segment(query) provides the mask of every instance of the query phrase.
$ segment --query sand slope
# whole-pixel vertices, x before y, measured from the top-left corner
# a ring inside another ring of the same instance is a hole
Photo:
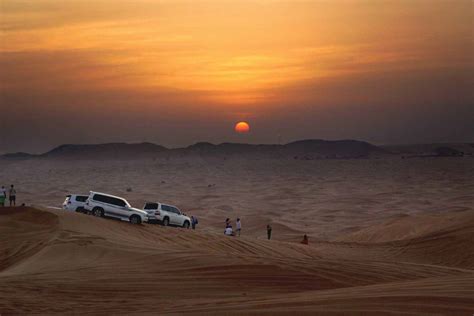
[[[310,247],[290,242],[261,240],[253,238],[227,238],[217,233],[186,230],[149,225],[134,226],[130,224],[73,213],[22,208],[0,210],[0,236],[7,236],[0,241],[0,313],[30,313],[138,313],[265,314],[341,314],[346,313],[366,315],[394,314],[403,313],[420,315],[449,314],[471,315],[474,308],[473,223],[474,215],[469,212],[447,213],[445,221],[433,222],[434,229],[424,229],[420,232],[394,234],[394,241],[372,243],[370,236],[388,225],[383,223],[358,234],[350,235],[343,241],[312,243]],[[403,230],[405,218],[401,216],[399,229]],[[389,227],[397,227],[397,220],[393,220]]]

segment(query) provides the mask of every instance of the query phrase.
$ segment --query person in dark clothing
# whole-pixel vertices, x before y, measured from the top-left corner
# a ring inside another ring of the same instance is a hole
[[[309,244],[309,240],[306,234],[303,236],[303,241],[302,239],[301,243],[307,245]]]
[[[197,217],[193,216],[191,216],[191,222],[193,231],[198,223],[198,221]]]
[[[9,192],[9,202],[10,206],[16,206],[16,191],[13,184],[12,184],[10,189]]]
[[[267,227],[267,237],[269,241],[271,238],[272,232],[272,228],[270,224],[268,224]]]

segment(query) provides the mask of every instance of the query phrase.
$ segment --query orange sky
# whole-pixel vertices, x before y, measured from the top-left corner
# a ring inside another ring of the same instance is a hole
[[[14,117],[37,111],[42,118],[35,121],[36,126],[86,109],[99,112],[114,110],[139,121],[141,112],[167,118],[170,124],[190,124],[196,116],[197,125],[205,123],[206,114],[218,122],[212,131],[201,136],[214,135],[222,121],[257,120],[263,117],[271,127],[272,112],[279,125],[284,112],[296,109],[305,117],[317,111],[342,109],[350,103],[362,106],[406,106],[412,103],[433,102],[433,93],[425,87],[402,87],[405,80],[418,84],[422,79],[439,94],[439,85],[447,89],[446,94],[436,95],[451,104],[454,96],[460,93],[446,78],[461,81],[462,90],[472,82],[472,1],[233,1],[71,0],[1,0],[1,75],[2,107],[10,108],[13,101],[18,105]],[[77,141],[94,141],[92,134],[77,131],[72,134]],[[171,145],[194,141],[184,136],[176,139],[156,139]],[[288,137],[317,137],[321,134],[310,129]],[[464,107],[472,101],[472,94],[466,94],[459,104]],[[43,112],[60,111],[61,115],[51,118]],[[385,80],[383,89],[367,88]],[[253,141],[271,141],[263,133]],[[345,135],[322,133],[321,137],[341,137]],[[134,139],[147,138],[147,133],[134,135]],[[3,148],[15,147],[4,140]],[[401,99],[394,104],[394,95]]]

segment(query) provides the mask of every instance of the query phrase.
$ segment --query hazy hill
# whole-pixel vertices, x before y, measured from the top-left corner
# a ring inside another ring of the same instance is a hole
[[[68,144],[59,146],[43,154],[33,155],[22,153],[4,155],[3,158],[12,159],[44,158],[61,159],[133,159],[166,157],[164,158],[202,156],[212,156],[223,158],[239,157],[301,159],[305,160],[322,159],[365,158],[389,154],[386,150],[363,141],[349,140],[332,141],[318,140],[302,140],[283,145],[267,144],[255,145],[251,144],[231,143],[214,144],[202,142],[183,148],[169,149],[162,146],[150,143],[141,143],[135,144],[117,143],[81,145]]]
[[[0,157],[0,158],[11,159],[27,159],[32,158],[38,156],[31,154],[22,152],[18,152],[16,153],[8,153],[1,156]]]
[[[182,155],[196,154],[203,155],[216,155],[228,157],[237,156],[267,157],[274,158],[311,159],[351,158],[365,158],[378,155],[388,155],[387,151],[378,147],[362,141],[350,140],[333,141],[317,140],[302,140],[283,145],[269,144],[263,144],[257,145],[233,143],[223,143],[218,145],[214,145],[210,143],[198,143],[189,147],[175,150]]]
[[[352,140],[324,141],[326,140],[302,140],[287,144],[284,149],[287,154],[295,154],[300,156],[304,159],[315,158],[363,158],[371,156],[384,155],[389,153],[385,150],[367,142]]]
[[[138,143],[134,144],[120,143],[109,143],[105,144],[67,144],[59,146],[45,153],[38,155],[32,155],[24,153],[10,154],[3,155],[4,158],[13,159],[41,158],[64,159],[130,159],[152,157],[167,150],[165,147],[150,143]]]
[[[6,154],[0,157],[4,159],[31,159],[35,158],[70,159],[132,159],[155,158],[178,158],[200,156],[222,158],[276,158],[305,160],[322,159],[348,159],[382,157],[398,157],[457,157],[474,155],[474,143],[417,144],[413,145],[398,145],[376,146],[364,141],[350,140],[342,140],[332,141],[312,139],[297,141],[282,145],[272,144],[260,144],[228,143],[214,144],[207,142],[199,142],[188,147],[171,149],[152,143],[117,143],[95,144],[67,144],[59,146],[43,154],[35,155],[21,152]]]
[[[394,145],[380,146],[384,149],[393,153],[406,157],[413,157],[436,156],[462,156],[466,155],[469,156],[474,155],[474,143],[432,143],[430,144],[422,144],[400,145]]]

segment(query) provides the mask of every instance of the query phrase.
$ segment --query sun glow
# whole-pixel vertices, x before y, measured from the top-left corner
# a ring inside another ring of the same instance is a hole
[[[240,122],[235,125],[235,131],[240,134],[248,133],[250,131],[250,127],[248,123],[246,122]]]

